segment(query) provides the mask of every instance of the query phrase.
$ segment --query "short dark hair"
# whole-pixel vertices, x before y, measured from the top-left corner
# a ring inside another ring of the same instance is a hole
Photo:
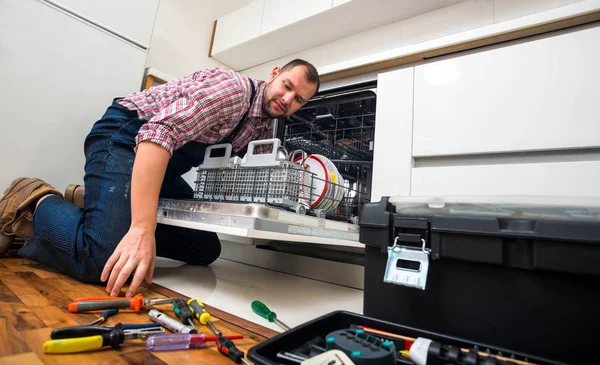
[[[315,93],[318,92],[320,85],[319,75],[317,69],[310,63],[304,60],[300,59],[294,59],[286,64],[281,68],[281,72],[292,69],[298,66],[305,66],[305,76],[307,81],[317,86]]]

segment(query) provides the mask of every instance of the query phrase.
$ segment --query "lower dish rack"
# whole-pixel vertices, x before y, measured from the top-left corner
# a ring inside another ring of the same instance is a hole
[[[322,218],[346,220],[352,223],[358,223],[357,195],[360,193],[350,188],[319,177],[298,163],[286,160],[277,160],[276,155],[280,142],[278,139],[254,141],[249,144],[247,153],[243,159],[236,157],[231,158],[231,144],[214,145],[207,148],[203,164],[198,167],[193,198],[204,201],[213,201],[259,203],[275,206],[294,211],[300,214],[310,214]],[[269,145],[272,149],[270,154],[254,154],[255,148],[261,145]],[[323,187],[324,195],[315,193],[315,185]]]

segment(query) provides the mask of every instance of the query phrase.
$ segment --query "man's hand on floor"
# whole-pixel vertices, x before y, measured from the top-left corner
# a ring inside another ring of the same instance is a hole
[[[144,278],[151,284],[156,257],[155,233],[153,229],[145,229],[132,226],[123,238],[105,265],[101,277],[102,282],[108,280],[106,290],[113,296],[117,296],[126,281],[135,269],[135,273],[125,297],[131,297],[136,293]]]

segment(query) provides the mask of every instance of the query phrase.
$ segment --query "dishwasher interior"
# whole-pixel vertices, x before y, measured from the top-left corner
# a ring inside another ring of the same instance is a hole
[[[228,147],[211,146],[207,150],[204,162],[198,167],[193,199],[160,199],[157,222],[253,240],[254,244],[285,242],[286,250],[294,244],[303,244],[303,250],[312,245],[338,250],[362,249],[358,235],[358,219],[362,206],[369,201],[371,188],[376,99],[376,82],[371,82],[358,85],[319,92],[306,105],[293,115],[274,121],[274,139],[269,141],[280,143],[288,152],[302,150],[304,160],[300,163],[288,160],[276,161],[272,152],[266,155],[252,153],[253,149],[249,144],[248,151],[244,156],[229,157],[229,152],[218,152]],[[324,156],[327,163],[333,163],[338,174],[343,177],[332,191],[331,195],[321,195],[324,201],[332,202],[335,198],[336,204],[323,209],[312,201],[314,184],[319,181],[312,172],[305,169],[303,163],[315,155]],[[268,157],[269,164],[244,164],[252,158],[259,160]],[[265,141],[253,141],[259,144]]]
[[[334,211],[327,214],[327,219],[341,219],[357,223],[360,210],[364,203],[370,201],[373,159],[374,134],[376,107],[376,82],[372,82],[320,92],[296,113],[277,121],[275,135],[280,139],[287,150],[291,151],[300,149],[309,154],[323,155],[333,162],[344,179],[345,194],[340,203]]]

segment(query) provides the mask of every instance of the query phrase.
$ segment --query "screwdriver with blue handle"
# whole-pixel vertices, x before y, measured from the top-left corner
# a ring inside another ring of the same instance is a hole
[[[278,321],[276,313],[271,311],[266,305],[259,301],[257,300],[252,302],[251,306],[254,312],[262,317],[266,319],[270,322],[274,322],[286,330],[290,330],[291,328],[279,320]]]
[[[119,311],[119,309],[115,308],[111,309],[110,309],[102,313],[99,318],[90,323],[89,324],[89,325],[93,325],[105,322],[109,317],[114,315],[118,313]]]

